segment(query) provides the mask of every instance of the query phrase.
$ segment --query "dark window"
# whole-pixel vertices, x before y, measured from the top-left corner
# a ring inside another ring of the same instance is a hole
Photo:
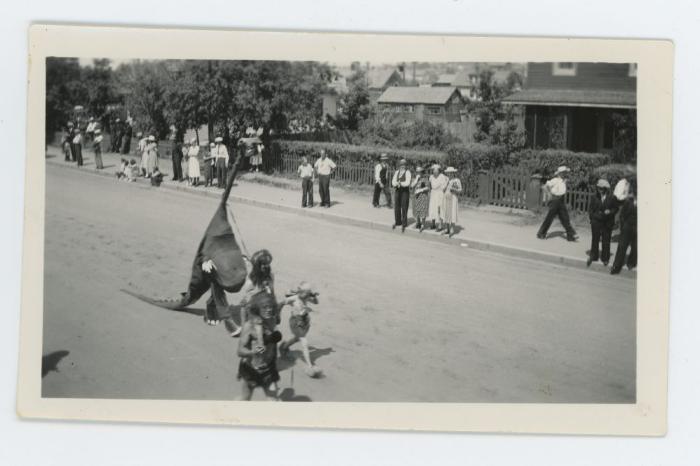
[[[608,119],[604,122],[603,133],[603,145],[602,143],[604,149],[612,149],[614,140],[614,125],[612,120]]]

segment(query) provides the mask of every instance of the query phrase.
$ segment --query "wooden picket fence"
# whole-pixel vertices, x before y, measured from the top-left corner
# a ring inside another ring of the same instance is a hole
[[[530,173],[518,168],[508,167],[489,171],[486,176],[482,176],[480,182],[485,182],[486,186],[479,189],[480,196],[486,196],[480,201],[493,205],[521,209],[527,208],[526,197],[526,191],[531,178]]]
[[[530,172],[517,168],[505,167],[480,173],[478,180],[479,185],[477,190],[479,202],[488,204],[516,209],[529,209],[546,208],[548,201],[542,194],[541,185],[537,179],[533,180]],[[590,204],[591,197],[595,195],[594,190],[573,190],[569,189],[564,197],[569,211],[581,213],[587,212]]]
[[[366,185],[374,183],[374,164],[369,164],[360,162],[344,160],[333,160],[336,164],[336,168],[331,178],[336,181],[349,184]],[[281,153],[271,157],[263,157],[263,163],[264,169],[268,172],[273,171],[286,176],[294,176],[301,162],[301,157],[296,157],[285,153]],[[313,164],[316,160],[308,160]]]

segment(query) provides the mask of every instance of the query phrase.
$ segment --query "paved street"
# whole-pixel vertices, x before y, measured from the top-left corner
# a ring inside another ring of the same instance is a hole
[[[633,402],[635,397],[635,279],[480,252],[389,232],[353,227],[242,204],[234,209],[248,249],[267,248],[273,253],[278,293],[282,293],[303,279],[314,283],[321,294],[309,335],[313,356],[326,375],[315,381],[304,376],[302,362],[281,362],[282,399],[305,401],[573,402]],[[152,307],[119,291],[127,286],[149,295],[172,296],[185,289],[195,249],[217,204],[215,199],[132,184],[47,165],[44,348],[48,371],[43,380],[43,397],[186,399],[232,400],[238,393],[236,344],[222,327],[207,327],[199,316]],[[287,335],[286,313],[280,330]],[[194,308],[204,307],[204,298]]]

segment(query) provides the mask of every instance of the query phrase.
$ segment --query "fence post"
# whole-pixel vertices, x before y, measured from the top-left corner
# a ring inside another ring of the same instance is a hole
[[[528,210],[538,213],[542,207],[542,195],[541,182],[542,176],[538,174],[533,174],[527,187],[526,194],[526,206]]]
[[[490,202],[490,179],[489,172],[485,170],[480,170],[478,177],[478,195],[480,204],[486,204]]]

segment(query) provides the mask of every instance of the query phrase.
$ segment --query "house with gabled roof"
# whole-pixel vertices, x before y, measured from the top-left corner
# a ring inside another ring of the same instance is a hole
[[[380,95],[390,87],[403,85],[404,81],[403,77],[396,68],[382,68],[378,69],[370,69],[367,73],[368,86],[371,104],[375,104]]]
[[[384,114],[392,114],[397,117],[406,120],[442,122],[461,122],[461,115],[465,108],[466,101],[456,87],[439,87],[389,87],[380,96],[377,101],[380,112]]]

